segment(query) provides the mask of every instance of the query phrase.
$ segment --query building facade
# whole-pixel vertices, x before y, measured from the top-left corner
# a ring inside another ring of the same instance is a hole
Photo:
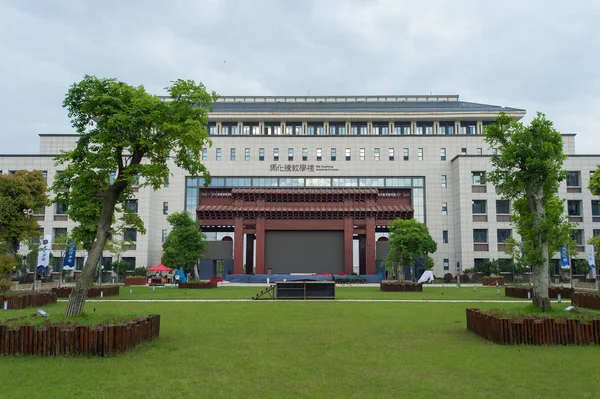
[[[481,177],[490,167],[489,160],[495,149],[487,147],[482,135],[484,127],[492,122],[499,112],[505,112],[519,120],[525,115],[525,110],[462,101],[456,96],[369,96],[333,97],[223,97],[214,103],[208,126],[212,145],[202,151],[202,161],[213,176],[209,189],[217,190],[278,188],[287,190],[324,189],[342,189],[403,190],[410,193],[410,207],[414,218],[426,224],[439,248],[432,256],[435,262],[434,274],[441,275],[471,268],[485,259],[506,259],[503,241],[510,236],[517,237],[510,223],[511,204],[498,196],[492,184],[481,184]],[[160,263],[161,245],[169,231],[168,214],[184,209],[193,214],[208,203],[198,202],[205,182],[170,164],[172,177],[168,185],[156,191],[146,187],[139,187],[132,203],[147,227],[147,234],[142,236],[133,231],[125,233],[136,245],[121,256],[134,267],[150,266]],[[600,234],[600,208],[598,197],[592,196],[587,187],[591,173],[600,162],[600,155],[575,155],[575,134],[563,134],[564,152],[569,156],[564,165],[569,177],[560,187],[559,194],[566,199],[565,208],[571,220],[579,224],[573,235],[581,250],[589,237]],[[49,186],[60,167],[54,167],[52,158],[61,151],[73,148],[78,135],[40,135],[40,153],[36,155],[0,155],[0,172],[7,173],[21,169],[45,171]],[[75,224],[66,217],[64,206],[52,205],[36,215],[45,234],[57,235],[71,230]],[[247,264],[256,265],[257,250],[249,250],[248,238],[215,227],[209,230],[209,239],[218,240],[231,236],[238,258],[243,254],[246,268],[235,270],[251,271]],[[352,260],[353,268],[358,269],[360,261],[357,250]],[[376,239],[386,235],[385,230],[376,230]],[[83,262],[83,253],[78,251],[78,268]],[[60,253],[55,251],[54,256],[60,261]],[[345,270],[350,262],[346,255]],[[112,256],[105,252],[106,262]]]

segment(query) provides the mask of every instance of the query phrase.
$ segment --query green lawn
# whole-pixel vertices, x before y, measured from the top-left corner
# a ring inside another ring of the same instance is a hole
[[[600,347],[505,347],[489,343],[465,330],[465,307],[520,309],[526,305],[508,302],[499,304],[442,303],[261,301],[257,302],[142,303],[88,303],[85,311],[101,313],[160,313],[162,322],[160,339],[119,356],[108,358],[57,358],[7,357],[0,359],[0,398],[11,398],[302,398],[598,398],[600,378],[595,370],[600,352]],[[0,312],[0,319],[33,313],[29,310]],[[50,313],[63,312],[66,303],[43,307]],[[369,288],[355,288],[342,295],[354,295]],[[219,293],[219,289],[194,291]],[[243,290],[227,287],[233,293]]]
[[[453,286],[443,288],[439,287],[429,287],[425,286],[423,292],[381,292],[379,287],[359,287],[336,287],[336,298],[341,299],[422,299],[448,300],[452,299],[469,300],[515,300],[515,298],[508,298],[504,296],[504,288],[500,287],[500,295],[498,295],[496,287],[478,287],[475,293],[472,287],[463,287],[459,289]],[[132,294],[129,294],[129,287],[121,287],[119,297],[107,297],[103,299],[155,299],[159,300],[168,299],[249,299],[261,291],[264,287],[243,287],[239,286],[229,287],[221,287],[214,289],[180,289],[176,287],[158,287],[153,291],[151,287],[141,287],[131,287]]]

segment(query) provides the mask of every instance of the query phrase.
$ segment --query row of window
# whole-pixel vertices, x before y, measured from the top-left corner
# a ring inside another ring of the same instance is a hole
[[[488,244],[488,229],[473,229],[473,242],[479,244]],[[576,245],[584,245],[585,242],[584,237],[584,229],[575,229],[571,231],[571,236]],[[512,237],[512,229],[497,229],[497,243],[504,243],[508,238]],[[447,231],[443,231],[443,243],[448,243],[448,235]],[[593,236],[600,236],[600,229],[593,229]]]
[[[58,257],[54,257],[54,262],[52,266],[52,272],[59,273],[63,266],[63,257]],[[111,270],[113,259],[110,257],[103,257],[99,262],[101,267],[105,270]],[[122,257],[121,260],[129,264],[128,271],[134,271],[136,266],[136,257]],[[80,271],[83,269],[84,261],[85,257],[76,257],[75,270]],[[30,269],[30,272],[33,272],[33,269]]]
[[[382,160],[382,148],[373,148],[373,152],[369,154],[369,157],[376,161]],[[273,148],[272,153],[272,161],[280,161],[283,155],[279,148]],[[229,148],[229,161],[238,161],[238,153],[237,148]],[[298,160],[309,161],[309,148],[302,148]],[[287,150],[287,161],[294,161],[296,154],[295,148],[289,147]],[[323,148],[315,148],[315,161],[322,161],[324,156]],[[365,161],[367,157],[367,152],[366,148],[359,148],[358,153],[358,160]],[[329,153],[329,160],[336,161],[338,157],[338,153],[337,148],[330,148]],[[344,160],[351,161],[353,152],[351,148],[345,148],[343,154]],[[219,147],[215,149],[215,160],[220,162],[223,158],[223,149]],[[243,157],[244,161],[251,161],[251,147],[244,148]],[[387,160],[395,161],[395,148],[387,148]],[[402,159],[408,162],[410,155],[410,148],[403,148],[402,153]],[[417,148],[416,155],[416,159],[420,161],[424,159],[424,148]],[[258,148],[258,161],[265,161],[265,148]],[[440,148],[440,160],[447,161],[447,153],[446,148]],[[208,161],[208,148],[202,150],[201,161]],[[461,148],[461,155],[467,155],[467,148]],[[476,148],[476,155],[482,155],[482,148]]]
[[[472,214],[487,214],[487,200],[472,200]],[[496,200],[496,214],[501,215],[510,215],[510,200]],[[448,215],[448,206],[447,202],[442,202],[441,205],[442,215]]]
[[[457,134],[468,135],[483,134],[475,121],[447,121],[436,123],[432,121],[417,122],[413,127],[409,121],[398,121],[394,122],[378,121],[369,123],[364,122],[329,122],[326,127],[325,122],[310,122],[305,125],[301,122],[265,122],[262,126],[257,122],[222,122],[219,126],[214,122],[209,123],[209,135],[263,135],[313,136],[366,135],[452,135]],[[486,126],[492,122],[482,122],[482,126]]]
[[[123,232],[123,240],[126,241],[130,241],[135,243],[137,240],[137,230],[133,229],[125,229]],[[57,237],[63,237],[67,235],[67,228],[53,228],[53,238],[56,242]],[[113,237],[109,237],[110,240]]]

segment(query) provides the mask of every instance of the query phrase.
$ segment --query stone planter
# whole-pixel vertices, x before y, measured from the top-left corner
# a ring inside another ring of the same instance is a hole
[[[391,292],[422,292],[423,288],[422,284],[406,283],[394,281],[382,281],[380,284],[380,291]]]
[[[124,284],[124,285],[129,286],[139,286],[146,285],[147,281],[148,280],[144,277],[129,277],[125,279]]]

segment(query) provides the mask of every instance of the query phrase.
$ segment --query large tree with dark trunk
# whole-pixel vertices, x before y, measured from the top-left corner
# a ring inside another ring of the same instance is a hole
[[[81,136],[73,150],[64,152],[55,159],[56,163],[64,166],[64,171],[58,175],[54,182],[55,201],[68,204],[68,216],[79,224],[72,234],[89,249],[88,258],[71,296],[65,313],[66,317],[82,314],[87,295],[87,289],[92,283],[95,271],[108,237],[114,229],[115,213],[119,214],[123,226],[133,227],[144,233],[143,224],[136,214],[128,210],[125,202],[133,196],[132,186],[149,186],[156,190],[169,182],[168,156],[172,157],[174,165],[187,170],[191,176],[203,176],[208,183],[211,177],[200,161],[202,148],[210,144],[207,131],[208,113],[217,97],[216,93],[208,93],[203,84],[188,80],[175,80],[167,90],[170,98],[161,98],[150,94],[141,86],[135,87],[114,79],[100,79],[93,76],[85,76],[83,80],[70,87],[62,106],[67,109],[72,125]]]
[[[533,276],[533,305],[545,311],[550,310],[550,301],[548,296],[549,276],[549,260],[559,249],[561,245],[570,245],[570,233],[573,223],[569,223],[564,211],[564,201],[558,197],[557,192],[560,182],[566,178],[566,171],[562,170],[565,157],[561,134],[553,128],[553,123],[540,113],[532,121],[529,126],[514,121],[509,115],[502,113],[496,118],[495,123],[486,127],[484,135],[487,143],[498,152],[490,158],[493,170],[485,174],[485,180],[492,182],[501,196],[513,202],[511,221],[523,242],[523,262],[531,267]]]

